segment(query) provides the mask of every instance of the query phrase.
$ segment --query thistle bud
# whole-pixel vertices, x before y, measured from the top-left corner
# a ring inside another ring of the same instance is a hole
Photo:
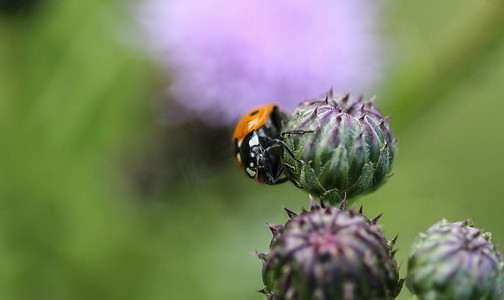
[[[408,272],[406,282],[407,288],[421,299],[441,300],[446,299],[468,300],[477,299],[498,299],[503,270],[503,264],[501,255],[495,246],[490,241],[490,232],[486,233],[470,225],[468,221],[462,222],[450,223],[443,219],[429,228],[426,232],[418,235],[412,246],[408,263]]]
[[[353,98],[348,95],[342,96],[333,96],[331,91],[326,97],[303,103],[296,108],[285,128],[284,140],[293,155],[288,152],[284,153],[284,160],[288,167],[286,174],[291,180],[311,194],[319,196],[333,204],[341,202],[345,195],[349,198],[361,194],[372,191],[381,185],[386,177],[390,174],[397,149],[396,142],[391,131],[389,118],[383,118],[372,100],[365,102],[360,98]]]
[[[345,299],[352,300],[395,299],[402,286],[402,280],[399,280],[393,247],[396,239],[387,242],[380,227],[376,223],[376,219],[371,221],[359,212],[353,210],[339,209],[332,206],[320,206],[312,200],[311,211],[303,211],[299,216],[287,210],[290,220],[282,227],[275,227],[269,254],[257,254],[263,262],[263,280],[266,286],[261,292],[267,295],[268,299],[317,300]]]

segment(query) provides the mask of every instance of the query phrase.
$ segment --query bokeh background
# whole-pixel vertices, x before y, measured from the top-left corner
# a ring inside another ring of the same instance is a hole
[[[230,157],[228,145],[232,125],[205,123],[205,117],[177,123],[170,122],[170,115],[188,109],[174,104],[167,106],[166,88],[175,78],[136,37],[142,35],[136,12],[143,3],[108,0],[68,1],[58,0],[0,0],[0,299],[264,299],[256,291],[262,288],[261,263],[251,253],[267,250],[271,236],[266,223],[280,224],[287,220],[282,205],[296,211],[308,206],[308,196],[288,183],[277,186],[262,186],[243,176]],[[358,200],[370,218],[383,213],[380,223],[389,239],[399,234],[397,259],[404,277],[410,244],[416,235],[443,217],[453,222],[471,218],[476,226],[492,232],[494,242],[504,251],[504,199],[502,192],[504,172],[504,2],[497,0],[431,0],[417,1],[387,0],[377,13],[384,65],[376,82],[366,93],[377,94],[376,102],[385,115],[392,115],[392,126],[399,141],[399,150],[392,177],[381,189]],[[405,287],[398,299],[406,299],[411,295]]]

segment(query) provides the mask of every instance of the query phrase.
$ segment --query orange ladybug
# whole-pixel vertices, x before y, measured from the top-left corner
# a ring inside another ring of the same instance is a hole
[[[276,105],[272,103],[257,107],[248,112],[240,119],[235,128],[232,139],[235,160],[244,173],[258,182],[271,185],[286,182],[288,178],[280,178],[284,169],[283,157],[285,145],[281,140],[282,129],[287,120],[287,115]]]

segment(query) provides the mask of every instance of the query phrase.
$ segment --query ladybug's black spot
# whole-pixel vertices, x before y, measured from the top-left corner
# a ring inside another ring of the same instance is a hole
[[[251,116],[253,116],[257,114],[258,112],[259,114],[259,110],[256,110],[252,112],[248,115]]]

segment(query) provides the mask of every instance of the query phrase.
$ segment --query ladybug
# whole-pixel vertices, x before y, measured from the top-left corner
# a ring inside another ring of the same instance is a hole
[[[238,122],[234,130],[232,141],[234,152],[235,161],[244,173],[258,182],[271,185],[286,182],[288,178],[280,178],[283,172],[285,165],[283,161],[284,150],[287,146],[281,141],[282,135],[282,128],[287,119],[287,115],[276,105],[272,103],[254,108],[243,116]]]

